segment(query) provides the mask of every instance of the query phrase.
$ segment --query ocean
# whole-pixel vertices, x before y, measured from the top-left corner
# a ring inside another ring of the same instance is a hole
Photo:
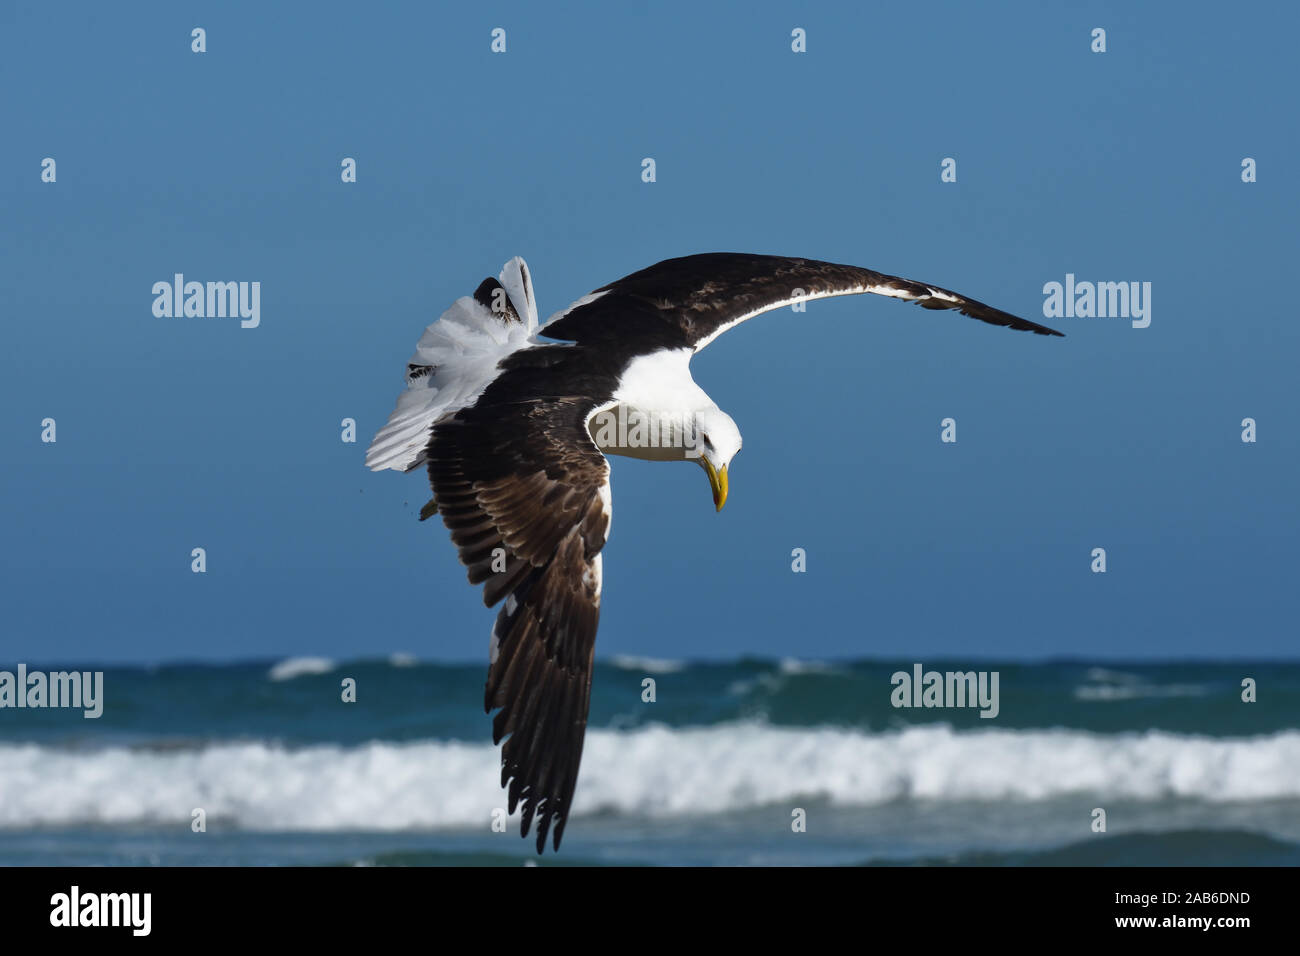
[[[539,857],[512,817],[505,833],[492,830],[493,809],[505,807],[497,754],[481,704],[486,666],[434,663],[396,654],[389,659],[338,661],[313,658],[144,667],[28,664],[28,670],[103,670],[103,710],[98,720],[67,709],[0,709],[0,865],[1300,865],[1300,663],[924,662],[924,670],[997,672],[998,716],[982,719],[977,708],[895,708],[891,674],[913,671],[914,660],[821,662],[754,659],[718,662],[618,658],[597,662],[587,739],[574,807],[560,852]],[[1257,685],[1258,702],[1241,701],[1246,677]],[[345,678],[355,679],[356,702],[340,699]],[[654,702],[642,701],[645,679],[654,680]],[[203,809],[205,832],[192,830],[196,807]],[[1094,832],[1097,809],[1105,811],[1105,832]]]

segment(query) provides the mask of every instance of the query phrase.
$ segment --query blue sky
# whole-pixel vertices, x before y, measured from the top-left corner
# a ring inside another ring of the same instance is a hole
[[[727,334],[694,361],[695,379],[739,422],[746,444],[732,466],[730,503],[717,515],[698,467],[617,460],[599,654],[962,657],[1295,656],[1297,611],[1296,368],[1300,331],[1285,285],[1294,274],[1298,132],[1291,121],[1297,13],[1269,5],[1141,7],[1126,4],[624,5],[619,7],[368,5],[159,4],[0,7],[1,152],[0,292],[7,346],[0,354],[4,609],[0,659],[117,661],[319,654],[484,659],[492,615],[467,585],[442,527],[414,519],[429,490],[422,474],[368,473],[364,447],[394,405],[404,363],[424,326],[517,253],[530,263],[543,316],[615,278],[667,257],[706,251],[764,252],[844,261],[943,285],[1030,318],[1042,317],[1044,283],[1065,279],[1152,283],[1151,327],[1116,318],[1058,318],[1065,339],[1043,339],[867,296],[772,313]],[[151,286],[179,272],[197,280],[261,282],[261,323],[153,316]],[[940,419],[957,419],[958,443],[940,443]],[[208,572],[191,573],[191,548],[206,548]],[[357,159],[358,182],[340,182],[342,158]],[[1241,182],[1243,157],[1258,161],[1258,183]],[[343,418],[358,421],[357,443],[339,441]],[[1094,547],[1107,549],[1107,573],[1089,571]],[[1240,441],[1242,418],[1258,421],[1258,442]],[[944,157],[957,160],[957,183],[939,181]],[[190,52],[193,27],[206,29],[207,53]],[[808,572],[791,573],[794,547],[807,549]],[[1107,52],[1090,52],[1092,28],[1106,29]],[[506,29],[506,53],[490,52],[492,28]],[[791,52],[793,28],[807,30],[807,53]],[[56,159],[57,182],[40,182],[43,158]],[[41,443],[44,418],[57,420],[57,443]],[[642,158],[655,158],[657,182],[641,182]]]

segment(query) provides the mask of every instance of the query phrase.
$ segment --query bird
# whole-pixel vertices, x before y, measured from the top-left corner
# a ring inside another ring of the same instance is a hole
[[[574,796],[586,727],[602,586],[602,553],[613,517],[608,454],[662,461],[695,461],[707,474],[716,510],[728,499],[730,466],[743,441],[737,424],[691,379],[690,359],[724,332],[762,313],[807,300],[868,293],[896,298],[934,310],[952,310],[987,323],[1046,336],[1063,334],[932,284],[819,260],[739,253],[706,253],[668,259],[596,289],[539,324],[531,271],[517,255],[426,328],[408,364],[395,410],[367,448],[365,463],[372,471],[426,468],[433,493],[419,520],[439,515],[488,608],[501,604],[491,632],[484,706],[492,717],[493,744],[501,744],[501,786],[507,789],[510,815],[520,806],[520,834],[526,838],[535,819],[537,853],[544,853],[548,831],[558,852]]]

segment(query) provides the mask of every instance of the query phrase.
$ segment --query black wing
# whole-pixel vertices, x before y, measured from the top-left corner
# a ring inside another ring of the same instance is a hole
[[[1055,337],[1063,334],[942,288],[857,267],[804,259],[732,253],[709,253],[666,260],[604,286],[552,318],[542,331],[547,337],[587,344],[626,342],[630,336],[646,342],[650,348],[702,348],[722,332],[758,314],[802,300],[871,292],[913,302],[929,309],[951,309],[988,323]]]
[[[521,835],[526,836],[535,816],[539,854],[552,827],[557,850],[575,789],[585,732],[600,600],[600,556],[609,528],[608,464],[585,430],[591,399],[563,398],[509,400],[508,372],[472,406],[434,425],[426,454],[434,497],[425,511],[440,513],[474,584],[484,583],[484,601],[489,607],[507,598],[493,629],[491,662],[485,696],[485,710],[500,708],[493,721],[494,744],[506,738],[502,753],[502,786],[508,786],[509,813],[522,803]]]

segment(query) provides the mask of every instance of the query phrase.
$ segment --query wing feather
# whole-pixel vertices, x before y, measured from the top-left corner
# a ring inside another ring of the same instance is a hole
[[[586,344],[612,345],[631,332],[650,349],[690,348],[698,352],[724,331],[750,318],[795,302],[837,296],[870,293],[917,303],[925,308],[953,310],[987,323],[1043,335],[1062,336],[1060,332],[935,285],[851,266],[806,259],[731,253],[709,253],[666,260],[604,286],[554,316],[540,331],[546,337]]]
[[[473,405],[434,425],[426,454],[436,508],[452,535],[472,584],[484,583],[484,601],[489,607],[508,597],[493,628],[492,658],[485,690],[485,710],[497,712],[493,721],[494,743],[502,743],[502,785],[508,788],[509,812],[521,806],[521,836],[536,823],[538,853],[550,835],[557,850],[572,802],[585,734],[601,591],[600,552],[609,531],[608,465],[586,431],[589,401],[578,399],[493,400],[510,387],[507,381]]]

